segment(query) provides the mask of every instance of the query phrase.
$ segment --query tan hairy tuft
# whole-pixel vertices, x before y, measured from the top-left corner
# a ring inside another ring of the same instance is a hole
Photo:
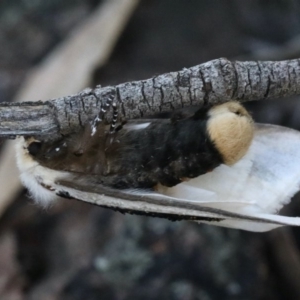
[[[244,107],[240,103],[233,101],[215,106],[209,110],[208,132],[211,139],[215,146],[222,156],[225,164],[230,165],[235,163],[245,155],[252,141],[254,133],[254,126],[252,118]]]

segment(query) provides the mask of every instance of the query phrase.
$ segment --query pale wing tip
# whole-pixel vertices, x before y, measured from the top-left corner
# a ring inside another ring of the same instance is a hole
[[[269,231],[276,228],[284,226],[300,226],[300,217],[290,217],[277,215],[263,214],[256,214],[254,215],[249,215],[249,217],[261,219],[256,221],[244,219],[224,219],[218,222],[214,221],[210,222],[211,221],[201,221],[201,223],[207,223],[205,224],[220,226],[230,228],[238,229],[255,232],[264,232]]]

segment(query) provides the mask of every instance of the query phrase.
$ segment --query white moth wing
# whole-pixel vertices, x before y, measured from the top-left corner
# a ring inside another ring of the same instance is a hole
[[[242,229],[252,231],[267,231],[285,225],[300,226],[300,218],[295,218],[269,214],[241,214],[220,209],[200,205],[196,201],[183,200],[141,190],[130,190],[119,192],[119,194],[112,197],[113,191],[99,186],[91,185],[84,180],[77,178],[73,178],[72,181],[65,181],[57,182],[54,186],[58,195],[62,195],[101,206],[129,212],[140,212],[157,215],[166,216],[170,219],[173,214],[178,219],[185,219],[198,221],[213,225]]]

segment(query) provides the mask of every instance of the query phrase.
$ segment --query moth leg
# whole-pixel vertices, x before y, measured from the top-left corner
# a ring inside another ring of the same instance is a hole
[[[101,108],[100,112],[99,113],[94,119],[92,122],[91,127],[91,134],[92,136],[96,133],[98,125],[102,122],[105,115],[105,114],[109,108],[113,105],[113,102],[114,96],[112,95],[111,94],[105,103]]]
[[[111,135],[115,133],[116,131],[116,126],[118,118],[118,108],[116,103],[114,103],[112,104],[113,112],[113,117],[112,122],[110,126],[109,134]]]
[[[114,103],[112,104],[113,112],[113,117],[107,137],[105,150],[112,145],[115,140],[117,134],[123,127],[123,126],[126,122],[126,120],[120,120],[120,122],[117,126],[119,116],[119,112],[118,107],[116,103]]]

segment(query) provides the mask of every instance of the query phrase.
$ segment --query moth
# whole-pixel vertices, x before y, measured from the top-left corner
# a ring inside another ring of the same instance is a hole
[[[101,121],[109,105],[105,107],[91,125],[87,124],[83,130],[54,142],[41,142],[31,138],[21,138],[17,145],[17,160],[23,183],[37,202],[47,207],[55,198],[62,197],[76,199],[123,212],[142,214],[167,218],[173,220],[191,220],[203,223],[252,231],[265,231],[285,225],[300,225],[300,218],[287,217],[276,214],[299,189],[300,177],[300,134],[295,130],[272,125],[254,124],[252,118],[243,106],[237,102],[232,101],[219,105],[175,113],[170,118],[133,121],[118,125],[117,108],[113,104],[114,116],[111,126]]]

